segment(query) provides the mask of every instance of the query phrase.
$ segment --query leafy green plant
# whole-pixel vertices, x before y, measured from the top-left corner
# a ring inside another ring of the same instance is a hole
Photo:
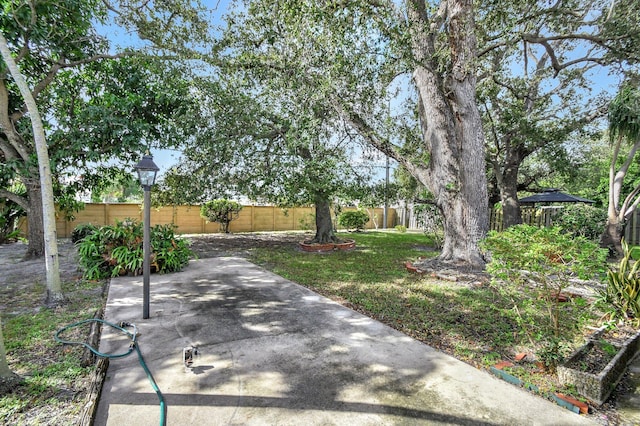
[[[225,199],[217,199],[204,203],[201,207],[200,213],[203,218],[210,222],[219,222],[222,232],[229,233],[229,224],[234,220],[238,218],[243,206],[237,202]]]
[[[74,228],[71,234],[71,241],[75,244],[86,237],[88,235],[96,231],[98,228],[97,226],[90,224],[81,224]]]
[[[593,241],[598,241],[606,222],[607,216],[606,210],[582,203],[575,204],[566,206],[559,210],[553,217],[553,224],[562,228],[564,232],[568,233],[574,237],[581,236]]]
[[[7,199],[0,203],[0,244],[17,239],[20,234],[20,230],[17,227],[18,221],[21,217],[26,216],[26,211],[16,203]]]
[[[599,248],[596,243],[583,237],[574,238],[557,227],[538,227],[527,225],[518,225],[501,232],[492,231],[482,243],[482,247],[486,250],[490,261],[487,265],[487,270],[494,278],[494,284],[500,287],[513,287],[521,292],[530,292],[533,296],[530,300],[536,310],[546,312],[547,321],[542,324],[520,322],[523,329],[530,337],[530,341],[537,340],[544,342],[541,352],[547,362],[547,366],[551,367],[563,357],[562,349],[563,315],[566,311],[561,308],[562,292],[571,277],[592,278],[605,270],[607,250]],[[518,313],[522,310],[521,302],[513,297],[514,310]]]
[[[551,337],[546,340],[541,348],[535,353],[548,371],[554,372],[557,367],[571,352],[572,348],[569,342],[563,341],[562,339],[555,337]]]
[[[402,225],[396,225],[395,228],[398,232],[403,233],[405,233],[407,230],[406,226]]]
[[[624,240],[622,242],[623,256],[619,263],[617,268],[610,268],[607,272],[607,285],[601,293],[601,300],[611,305],[610,315],[613,317],[620,317],[630,319],[635,319],[635,323],[640,323],[640,262],[632,259],[632,251]]]
[[[176,238],[174,234],[175,226],[166,224],[168,225],[157,225],[152,229],[150,241],[153,250],[152,257],[152,263],[158,273],[166,273],[180,270],[188,263],[189,259],[194,257],[193,253],[189,248],[186,240],[180,238]]]
[[[338,217],[338,224],[343,227],[349,229],[354,229],[355,231],[359,231],[363,230],[366,224],[370,220],[369,216],[367,212],[359,209],[360,210],[351,210],[342,212]]]
[[[143,224],[130,219],[112,225],[100,227],[78,242],[79,263],[84,269],[84,278],[94,280],[126,274],[136,275],[142,273],[143,259]],[[156,225],[150,229],[151,262],[152,270],[161,273],[179,271],[186,265],[193,254],[185,240],[175,237],[173,225]]]

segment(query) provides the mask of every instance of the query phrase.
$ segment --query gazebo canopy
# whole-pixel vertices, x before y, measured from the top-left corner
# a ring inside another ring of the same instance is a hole
[[[557,189],[552,188],[544,190],[544,192],[527,197],[525,197],[519,200],[520,204],[552,203],[578,203],[578,202],[591,204],[595,202],[595,201],[572,195],[568,194],[562,192]]]

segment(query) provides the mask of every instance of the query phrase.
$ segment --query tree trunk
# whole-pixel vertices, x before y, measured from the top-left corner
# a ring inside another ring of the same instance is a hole
[[[601,247],[609,249],[610,256],[616,258],[622,256],[623,251],[621,242],[622,236],[623,212],[627,207],[625,202],[621,207],[620,202],[623,183],[629,167],[636,153],[640,147],[640,140],[635,143],[632,148],[627,154],[624,162],[618,171],[616,168],[623,138],[621,134],[619,134],[614,146],[609,168],[609,188],[607,214],[607,220],[600,242]]]
[[[497,180],[499,189],[503,212],[503,229],[523,223],[522,218],[521,208],[519,203],[517,194],[519,165],[519,160],[510,161],[508,157],[500,178]],[[495,170],[496,175],[501,171]]]
[[[439,260],[474,269],[483,269],[485,263],[479,248],[479,243],[488,230],[489,219],[487,186],[485,170],[485,150],[481,119],[476,102],[475,59],[477,55],[472,0],[448,0],[447,12],[449,45],[451,50],[451,74],[444,80],[438,72],[438,68],[432,61],[436,55],[433,41],[425,30],[429,25],[424,1],[415,0],[410,2],[409,15],[412,26],[412,46],[418,63],[428,63],[431,67],[418,65],[413,75],[419,98],[419,114],[424,140],[430,154],[428,169],[413,174],[430,189],[443,216],[444,234],[444,244]],[[422,166],[415,164],[414,172]]]
[[[6,358],[6,352],[2,330],[2,322],[0,317],[0,378],[6,379],[7,378],[12,378],[16,376],[9,368]]]
[[[54,306],[64,301],[61,285],[59,269],[59,261],[57,243],[57,237],[51,167],[45,135],[44,128],[36,102],[25,80],[12,56],[6,40],[0,31],[0,52],[24,100],[31,119],[34,141],[38,162],[39,181],[40,185],[42,209],[39,211],[42,215],[44,241],[47,291],[45,302],[46,306]]]
[[[622,240],[622,225],[619,220],[617,215],[613,216],[609,216],[605,226],[605,229],[600,238],[600,246],[604,248],[608,248],[610,255],[616,257],[620,256],[623,252],[621,240]]]
[[[315,206],[316,216],[316,234],[312,242],[315,243],[327,243],[338,242],[333,230],[333,225],[331,217],[330,201],[323,196],[319,195],[316,198]]]
[[[43,257],[45,253],[44,240],[43,218],[42,197],[39,183],[25,183],[27,191],[27,197],[29,205],[27,215],[28,231],[27,235],[28,241],[28,245],[26,253],[24,257],[25,260]]]

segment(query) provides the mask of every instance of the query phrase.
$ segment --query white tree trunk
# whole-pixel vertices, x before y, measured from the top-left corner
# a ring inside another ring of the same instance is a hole
[[[38,162],[42,197],[45,252],[46,278],[47,293],[46,298],[46,304],[52,306],[61,303],[64,299],[62,291],[59,270],[59,259],[58,254],[54,199],[49,156],[42,122],[37,105],[27,84],[11,54],[8,44],[2,33],[0,33],[0,52],[9,70],[25,101],[31,119]]]
[[[6,357],[6,351],[3,337],[1,316],[0,319],[0,378],[8,378],[16,376],[10,369],[7,362]]]

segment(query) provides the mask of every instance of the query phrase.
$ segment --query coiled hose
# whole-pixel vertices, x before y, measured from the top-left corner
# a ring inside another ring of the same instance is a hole
[[[112,359],[125,357],[132,353],[134,349],[137,353],[139,362],[146,374],[152,386],[158,397],[160,404],[160,426],[165,426],[167,409],[164,398],[151,373],[145,362],[142,354],[137,343],[137,329],[135,325],[127,322],[122,322],[117,325],[97,318],[93,318],[73,323],[68,325],[57,331],[55,335],[55,340],[60,343],[70,345],[81,345],[88,349],[97,356]],[[132,340],[127,351],[119,354],[107,353],[100,352],[95,348],[84,342],[64,340],[60,336],[67,330],[92,322],[97,322],[113,328],[123,333]],[[126,329],[125,327],[133,327],[133,332]]]

